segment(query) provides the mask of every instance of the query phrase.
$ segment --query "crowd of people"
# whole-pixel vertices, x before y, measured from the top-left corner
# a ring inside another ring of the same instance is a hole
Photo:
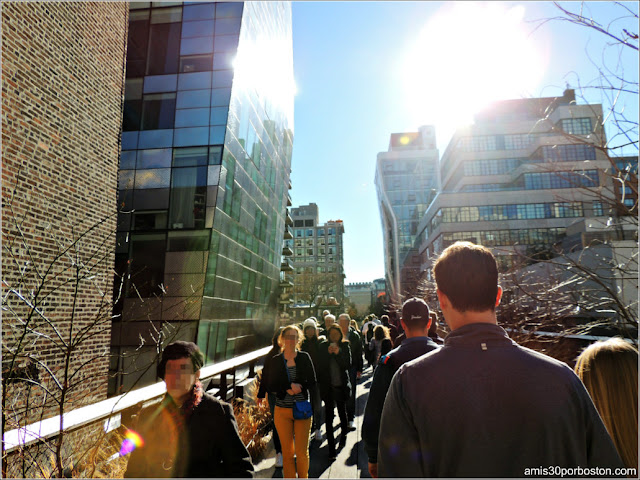
[[[373,376],[360,431],[371,477],[513,477],[542,475],[543,466],[570,476],[626,476],[638,474],[638,350],[631,344],[619,338],[593,343],[577,359],[575,371],[562,362],[516,344],[497,323],[496,310],[502,297],[496,262],[489,249],[466,242],[457,242],[442,253],[433,268],[439,306],[449,331],[444,339],[438,335],[438,318],[422,298],[409,298],[402,306],[400,315],[366,316],[361,326],[346,313],[335,316],[325,310],[320,323],[314,316],[297,325],[282,326],[275,332],[271,351],[265,357],[257,402],[268,402],[275,427],[273,435],[277,463],[285,478],[308,478],[310,439],[325,441],[320,429],[324,420],[330,462],[336,460],[335,409],[339,418],[339,447],[344,447],[348,435],[354,431],[356,385],[366,365],[373,368]],[[249,477],[254,474],[250,456],[241,441],[231,406],[202,391],[198,375],[204,359],[196,344],[176,341],[165,349],[157,371],[168,387],[162,403],[141,412],[138,429],[142,445],[131,453],[127,477]]]

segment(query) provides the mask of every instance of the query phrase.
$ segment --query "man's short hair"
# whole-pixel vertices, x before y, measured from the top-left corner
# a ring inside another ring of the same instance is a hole
[[[338,316],[338,322],[340,322],[340,319],[345,318],[349,321],[349,323],[351,322],[351,318],[349,314],[345,313],[343,313]]]
[[[402,319],[408,329],[410,330],[427,328],[429,326],[430,318],[430,312],[427,303],[422,299],[414,297],[405,301],[402,306]]]
[[[494,310],[498,291],[498,273],[496,260],[490,250],[485,247],[468,242],[459,241],[445,249],[434,264],[433,273],[438,289],[447,296],[453,308],[460,312],[472,311],[479,312],[490,310]]]

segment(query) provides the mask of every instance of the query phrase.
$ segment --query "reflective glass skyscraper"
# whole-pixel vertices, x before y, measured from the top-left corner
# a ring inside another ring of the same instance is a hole
[[[112,330],[112,353],[125,354],[119,365],[111,365],[111,373],[143,371],[156,354],[158,341],[173,338],[197,341],[209,364],[268,344],[274,328],[290,175],[293,132],[293,77],[290,2],[132,2],[130,10],[122,142],[119,176],[119,219],[116,267],[116,294],[120,295]],[[114,376],[109,389],[114,393],[131,387],[139,374]],[[142,374],[141,385],[156,380],[153,367]]]
[[[378,153],[375,180],[382,226],[385,262],[385,275],[387,291],[394,300],[400,300],[399,296],[404,295],[407,288],[401,284],[401,270],[413,248],[418,231],[418,225],[427,208],[439,189],[439,179],[437,174],[438,154],[436,147],[435,128],[431,126],[421,126],[418,132],[398,133],[392,134],[388,151]]]

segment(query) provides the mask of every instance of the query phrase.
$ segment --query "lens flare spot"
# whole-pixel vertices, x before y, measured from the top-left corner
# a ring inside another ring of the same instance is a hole
[[[137,448],[144,446],[144,441],[142,437],[136,432],[132,430],[128,430],[125,434],[125,438],[122,443],[120,451],[120,455],[124,456],[132,452]]]

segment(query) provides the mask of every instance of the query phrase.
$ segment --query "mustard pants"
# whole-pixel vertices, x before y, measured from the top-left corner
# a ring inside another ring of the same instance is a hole
[[[296,478],[296,472],[298,478],[308,478],[309,460],[309,437],[311,429],[312,418],[298,420],[293,418],[292,408],[286,408],[275,406],[274,415],[274,422],[281,444],[283,460],[283,478]],[[294,453],[295,452],[296,460],[294,460]]]

